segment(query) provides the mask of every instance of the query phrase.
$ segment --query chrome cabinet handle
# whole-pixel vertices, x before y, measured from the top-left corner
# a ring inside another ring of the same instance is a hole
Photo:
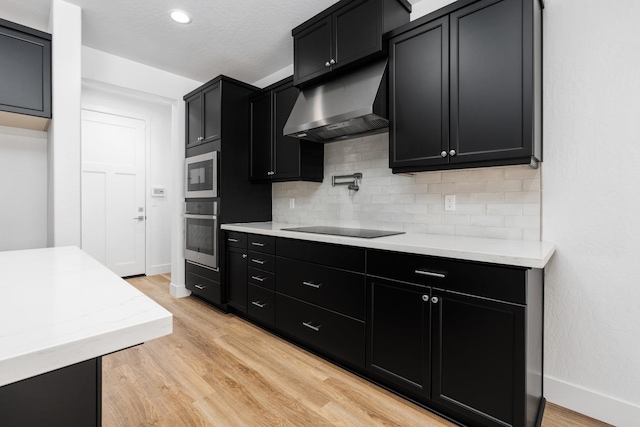
[[[207,286],[201,285],[196,284],[195,287],[200,290],[204,290],[206,287]]]
[[[262,303],[259,301],[252,301],[252,305],[254,305],[260,308],[264,308],[267,304],[268,303]]]
[[[319,332],[320,329],[322,325],[317,326],[317,327],[312,325],[312,324],[311,320],[310,322],[302,322],[302,324],[308,328],[309,328],[317,332]]]
[[[437,273],[432,272],[423,270],[414,270],[415,274],[438,278],[444,278],[446,277],[445,274]]]
[[[268,176],[272,176],[276,173],[273,171],[268,171],[267,174]]]
[[[233,242],[236,243],[240,241],[237,239],[231,238],[226,239],[230,242]]]
[[[247,258],[247,254],[242,254],[242,258],[245,259]]]
[[[256,259],[251,259],[251,261],[264,266],[265,262],[264,260]]]
[[[454,156],[456,155],[456,151],[452,149],[453,150],[450,150],[449,154],[450,156]]]
[[[267,279],[266,278],[258,276],[251,276],[251,278],[258,281],[263,282]]]
[[[434,304],[437,304],[439,301],[438,297],[435,297],[435,296],[431,298],[431,302]]]
[[[250,243],[254,246],[263,247],[265,246],[265,244],[258,242],[252,242]]]
[[[200,141],[204,140],[204,137],[198,137],[197,140]]]
[[[307,281],[303,281],[302,284],[313,288],[318,289],[320,288],[322,284],[316,284],[312,282]]]
[[[329,67],[331,65],[329,61],[328,60],[325,64],[325,66]]]
[[[425,302],[429,302],[429,296],[427,295],[422,295],[422,300]]]
[[[443,158],[447,156],[447,152],[446,151],[442,151],[441,153],[441,157],[443,157]]]
[[[332,65],[336,64],[336,61],[333,59],[332,58],[329,62],[331,66]]]

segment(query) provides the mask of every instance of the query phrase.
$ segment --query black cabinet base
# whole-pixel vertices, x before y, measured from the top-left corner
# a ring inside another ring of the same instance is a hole
[[[43,426],[54,427],[78,427],[101,426],[101,403],[102,397],[101,388],[102,370],[101,357],[93,359],[10,384],[0,388],[0,426],[39,427]]]

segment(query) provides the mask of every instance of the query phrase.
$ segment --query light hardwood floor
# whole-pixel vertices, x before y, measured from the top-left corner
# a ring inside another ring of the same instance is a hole
[[[129,279],[130,283],[174,314],[174,333],[103,358],[103,427],[170,426],[414,426],[437,427],[454,425],[445,420],[266,332],[239,317],[224,314],[194,298],[174,299],[168,295],[169,277],[162,275]],[[566,426],[594,427],[607,425],[548,403],[543,427]]]

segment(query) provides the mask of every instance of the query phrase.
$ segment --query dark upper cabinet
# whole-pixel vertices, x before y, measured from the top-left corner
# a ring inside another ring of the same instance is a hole
[[[0,74],[0,111],[46,118],[51,118],[51,35],[24,26],[0,19]]]
[[[429,23],[391,39],[389,51],[391,65],[389,69],[390,83],[390,99],[394,100],[390,105],[390,168],[448,164],[447,154],[449,143],[449,96],[448,79],[449,57],[448,40],[449,34],[447,17]]]
[[[186,145],[187,149],[216,140],[221,138],[221,96],[220,81],[218,83],[199,92],[185,99],[186,105],[187,126],[186,133]]]
[[[294,85],[298,86],[310,84],[326,74],[361,63],[362,61],[385,53],[382,34],[408,22],[411,9],[410,4],[404,0],[343,0],[293,30],[294,44]]]
[[[321,182],[323,178],[324,145],[284,136],[283,129],[300,91],[292,85],[292,78],[288,78],[266,88],[251,101],[251,180],[289,181],[300,180]]]
[[[541,62],[535,59],[539,54],[541,43],[540,3],[536,0],[482,0],[475,2],[456,2],[393,32],[389,38],[390,61],[390,166],[394,172],[404,172],[515,164],[537,164],[541,159]]]

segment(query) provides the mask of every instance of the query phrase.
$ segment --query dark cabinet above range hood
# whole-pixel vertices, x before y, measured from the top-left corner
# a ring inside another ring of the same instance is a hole
[[[317,86],[304,90],[300,93],[283,130],[283,135],[323,143],[352,138],[370,134],[386,132],[388,128],[386,71],[387,67],[387,58],[366,65],[353,71]]]

